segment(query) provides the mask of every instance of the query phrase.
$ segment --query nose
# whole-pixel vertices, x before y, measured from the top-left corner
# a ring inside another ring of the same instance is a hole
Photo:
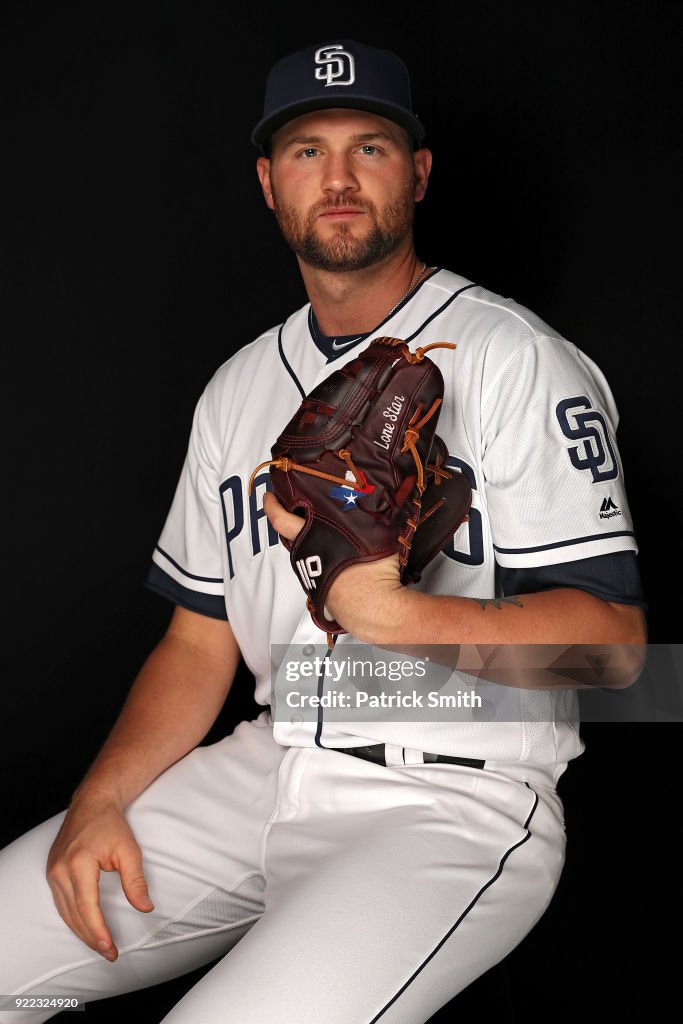
[[[325,158],[321,186],[324,192],[340,195],[358,190],[359,184],[354,171],[351,155],[345,152],[329,152]]]

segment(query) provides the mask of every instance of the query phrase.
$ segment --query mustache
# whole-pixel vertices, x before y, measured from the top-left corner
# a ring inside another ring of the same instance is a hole
[[[336,210],[348,207],[366,212],[374,211],[374,204],[368,201],[355,198],[345,198],[341,196],[334,199],[322,200],[314,205],[309,212],[309,217],[316,217],[330,210]]]

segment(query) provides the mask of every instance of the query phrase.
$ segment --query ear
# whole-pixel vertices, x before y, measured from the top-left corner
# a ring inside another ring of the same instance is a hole
[[[413,153],[413,158],[416,176],[415,202],[421,201],[426,194],[429,176],[432,164],[432,154],[430,150],[426,148],[421,148]]]
[[[272,192],[270,178],[270,160],[262,156],[257,159],[256,167],[264,198],[267,205],[270,210],[274,210],[274,204],[272,196]]]

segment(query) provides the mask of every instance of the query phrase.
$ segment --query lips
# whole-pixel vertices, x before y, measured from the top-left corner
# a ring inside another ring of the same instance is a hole
[[[364,214],[364,211],[356,209],[343,208],[327,210],[320,214],[319,217],[332,220],[343,219],[351,219]]]

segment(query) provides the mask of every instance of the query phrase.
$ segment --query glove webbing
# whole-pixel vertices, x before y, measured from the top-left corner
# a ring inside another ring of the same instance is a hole
[[[450,479],[452,475],[450,471],[441,468],[440,458],[437,455],[437,461],[434,463],[428,463],[426,468],[431,472],[434,478],[433,482],[436,487],[440,486],[442,479]],[[420,513],[417,526],[419,527],[424,521],[441,508],[445,501],[445,498],[440,498],[427,510]]]
[[[413,456],[418,472],[418,478],[417,485],[421,496],[425,488],[423,466],[415,446],[419,436],[419,430],[435,413],[443,399],[436,399],[426,414],[420,420],[416,422],[417,417],[419,416],[423,408],[423,403],[419,403],[417,408],[407,427],[404,437],[404,442],[401,451],[403,454],[409,449]]]
[[[421,498],[424,488],[420,489],[420,499],[412,499],[417,509],[417,522],[412,517],[407,520],[406,525],[411,529],[408,536],[399,535],[398,542],[404,545],[404,551],[399,554],[399,562],[404,568],[408,561],[408,554],[412,545],[412,536],[417,528],[443,505],[445,499],[441,498],[437,501],[425,512],[421,512]],[[450,479],[451,475],[449,471],[442,469],[438,460],[434,463],[427,463],[427,469],[433,473],[435,486],[440,486],[442,479]],[[434,406],[426,416],[416,427],[421,425],[433,414]]]

